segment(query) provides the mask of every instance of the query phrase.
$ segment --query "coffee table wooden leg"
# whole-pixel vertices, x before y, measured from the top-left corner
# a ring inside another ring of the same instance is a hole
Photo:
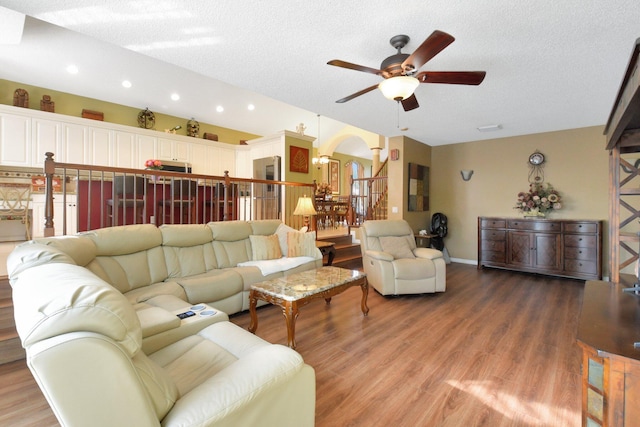
[[[283,309],[283,315],[284,313],[287,328],[288,340],[288,346],[293,349],[297,348],[296,347],[295,338],[295,323],[299,313],[298,308],[296,303],[287,301]]]
[[[368,291],[368,283],[365,277],[363,284],[361,285],[362,293],[361,309],[363,313],[364,317],[368,315],[369,309],[367,305]]]
[[[258,325],[257,310],[256,312],[257,302],[257,298],[255,295],[253,290],[250,291],[249,300],[250,306],[249,308],[251,319],[250,325],[248,329],[250,333],[254,333],[257,329]]]

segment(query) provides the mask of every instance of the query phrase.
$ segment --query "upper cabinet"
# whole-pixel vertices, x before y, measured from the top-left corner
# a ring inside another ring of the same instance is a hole
[[[164,138],[158,138],[158,158],[162,160],[166,160],[184,162],[190,162],[189,147],[190,143],[182,141]]]
[[[0,111],[0,164],[11,166],[21,166],[23,167],[30,166],[32,161],[31,154],[31,121],[29,117],[7,113]]]
[[[56,161],[60,162],[139,169],[143,169],[145,161],[149,159],[169,160],[194,164],[194,173],[217,175],[222,175],[223,171],[235,168],[235,146],[223,143],[201,140],[184,136],[167,134],[155,131],[73,117],[29,109],[0,105],[0,166],[43,167],[46,152],[52,152]]]

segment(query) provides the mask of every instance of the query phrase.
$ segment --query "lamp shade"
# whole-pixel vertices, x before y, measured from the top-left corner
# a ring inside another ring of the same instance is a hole
[[[312,215],[316,215],[317,213],[313,205],[312,199],[305,195],[299,198],[295,209],[292,215],[302,215],[307,216]]]
[[[396,76],[383,80],[378,86],[385,97],[391,100],[401,101],[411,96],[420,83],[419,80],[414,77],[406,76]]]

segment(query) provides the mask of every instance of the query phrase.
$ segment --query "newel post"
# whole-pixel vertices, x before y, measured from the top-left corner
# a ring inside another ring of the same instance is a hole
[[[45,155],[44,167],[45,183],[45,220],[44,237],[51,237],[55,235],[53,212],[54,212],[53,205],[53,178],[55,171],[55,162],[53,159],[54,154],[50,152],[46,152]]]
[[[229,215],[228,208],[229,210],[228,197],[228,193],[230,185],[230,180],[229,171],[225,169],[224,173],[223,196],[223,221],[225,221],[229,220]]]

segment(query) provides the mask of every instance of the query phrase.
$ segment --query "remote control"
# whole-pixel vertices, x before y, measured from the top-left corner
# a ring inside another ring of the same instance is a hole
[[[181,319],[185,319],[189,317],[195,316],[195,312],[191,311],[187,311],[187,312],[177,314],[177,318],[178,317]]]

